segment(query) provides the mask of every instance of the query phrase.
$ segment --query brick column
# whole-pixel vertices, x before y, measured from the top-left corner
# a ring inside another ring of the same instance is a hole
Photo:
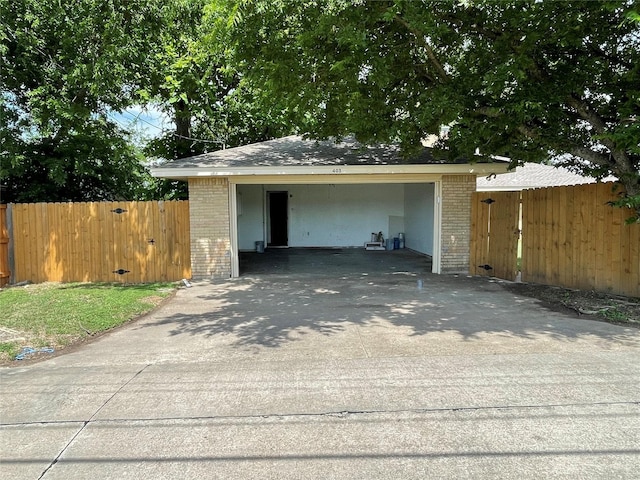
[[[442,180],[441,257],[441,273],[469,273],[471,215],[471,195],[476,189],[476,176],[470,175],[443,175]]]
[[[227,278],[231,277],[231,259],[229,201],[229,184],[227,178],[189,178],[190,234],[192,274],[193,279],[204,279]]]

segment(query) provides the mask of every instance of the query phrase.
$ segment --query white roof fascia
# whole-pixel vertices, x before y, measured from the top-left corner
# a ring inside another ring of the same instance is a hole
[[[506,163],[478,163],[474,164],[432,164],[410,165],[333,165],[311,166],[293,166],[289,167],[275,166],[232,167],[228,168],[222,167],[204,167],[170,168],[156,167],[151,169],[152,176],[162,178],[169,178],[180,179],[198,177],[268,176],[307,175],[331,175],[342,176],[346,175],[395,174],[428,174],[445,175],[449,174],[458,175],[485,175],[505,173],[508,167]]]
[[[491,185],[486,186],[477,187],[477,191],[482,192],[505,191],[521,191],[526,189],[541,188],[543,187],[524,186],[516,185],[491,187]]]

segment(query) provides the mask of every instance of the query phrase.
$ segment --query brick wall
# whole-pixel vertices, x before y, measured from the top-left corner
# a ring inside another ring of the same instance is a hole
[[[197,279],[204,279],[227,278],[231,277],[231,256],[229,206],[229,184],[227,178],[190,178],[189,183],[189,195],[191,236],[190,240],[191,250],[192,278]]]
[[[476,176],[468,175],[443,175],[442,180],[442,212],[441,255],[441,273],[468,273],[469,269],[470,247],[471,207],[471,195],[476,189]]]

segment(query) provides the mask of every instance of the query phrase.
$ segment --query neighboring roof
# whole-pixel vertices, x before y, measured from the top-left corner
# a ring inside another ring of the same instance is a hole
[[[453,163],[432,157],[430,148],[424,148],[418,155],[410,157],[402,157],[399,146],[393,145],[365,146],[349,136],[338,143],[331,140],[323,141],[304,139],[299,136],[290,136],[277,139],[170,161],[160,166],[151,169],[154,176],[174,178],[188,176],[215,175],[251,175],[271,173],[286,174],[304,168],[307,172],[310,167],[336,167],[340,166],[359,167],[377,167],[444,166],[457,172],[456,165],[467,166],[467,162],[463,160]],[[499,171],[504,171],[503,162],[496,162]],[[482,164],[491,163],[484,157]],[[486,169],[480,169],[480,175]]]
[[[572,172],[565,168],[533,163],[527,163],[523,166],[519,166],[513,171],[488,177],[477,177],[477,191],[491,191],[508,190],[515,191],[532,188],[573,185],[592,183],[596,182],[595,178],[582,176]]]

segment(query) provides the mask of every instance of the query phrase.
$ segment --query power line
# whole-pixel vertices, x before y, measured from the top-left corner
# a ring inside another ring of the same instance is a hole
[[[222,145],[224,150],[226,143],[224,140],[216,139],[216,140],[197,138],[183,135],[173,132],[169,132],[168,130],[153,124],[146,120],[140,117],[140,114],[137,115],[125,109],[125,110],[118,112],[124,115],[126,114],[130,116],[133,121],[139,121],[155,128],[163,132],[170,133],[173,137],[194,142],[203,143],[207,143],[211,144]],[[113,119],[113,114],[111,114],[111,115]]]
[[[128,114],[134,122],[138,122],[139,121],[159,130],[164,131],[165,129],[154,124],[144,119],[140,116],[142,112],[136,115],[128,110],[125,109],[125,110],[118,112],[123,115]]]
[[[204,143],[212,143],[225,145],[225,142],[221,140],[212,140],[200,139],[192,137],[180,135],[176,133],[171,134],[178,138],[188,140]]]

